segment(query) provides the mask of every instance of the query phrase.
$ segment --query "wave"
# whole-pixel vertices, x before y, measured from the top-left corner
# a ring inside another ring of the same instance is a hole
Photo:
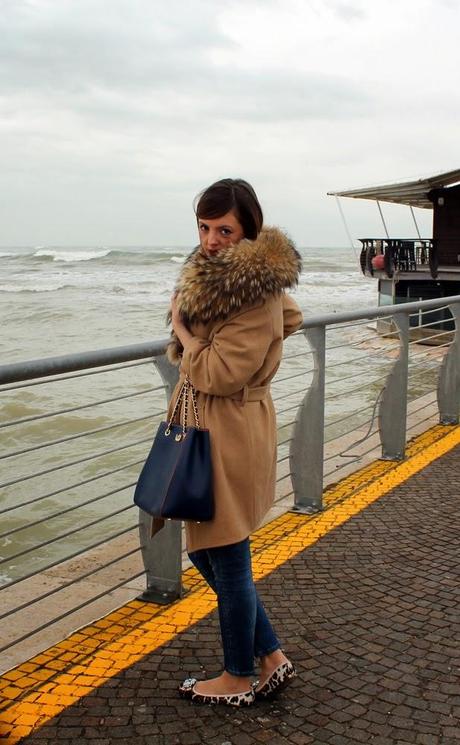
[[[54,283],[50,283],[48,284],[44,284],[39,287],[31,287],[30,285],[10,284],[0,284],[0,292],[7,293],[43,293],[66,289],[81,289],[77,285],[73,285]]]
[[[36,294],[63,291],[89,292],[94,291],[110,296],[125,295],[131,294],[135,296],[145,295],[149,296],[154,300],[165,302],[169,301],[172,290],[172,283],[170,288],[163,286],[160,290],[156,285],[154,280],[141,281],[134,283],[127,283],[126,286],[108,284],[104,285],[99,283],[81,285],[76,283],[48,282],[42,282],[38,287],[31,284],[22,284],[0,283],[0,293]]]
[[[105,257],[111,253],[110,249],[90,250],[78,250],[60,249],[40,248],[31,255],[35,258],[42,258],[50,259],[54,261],[73,262],[88,261]]]
[[[358,279],[359,283],[366,279],[358,272],[347,268],[340,272],[328,271],[314,271],[302,272],[300,276],[300,284],[322,284],[327,285],[331,284],[335,285],[344,284],[350,282],[356,284]]]
[[[322,261],[321,260],[311,261],[304,259],[304,264],[303,273],[323,272],[334,273],[341,273],[350,269],[354,269],[355,265],[352,261],[331,262],[326,260]]]
[[[161,262],[183,263],[187,257],[189,250],[182,253],[177,247],[144,249],[113,249],[107,248],[81,249],[53,248],[41,247],[29,253],[15,253],[11,252],[5,253],[6,256],[43,262],[62,262],[67,263],[90,262],[115,262],[135,264],[147,264]]]
[[[182,251],[176,247],[169,247],[161,248],[155,247],[151,249],[111,249],[103,260],[105,262],[114,260],[115,261],[134,263],[147,264],[163,262],[170,262],[183,264],[190,252],[189,250]]]
[[[0,257],[10,260],[16,259],[20,261],[53,262],[68,264],[73,263],[97,262],[106,265],[110,263],[135,265],[164,263],[183,264],[192,251],[192,247],[170,246],[131,246],[112,248],[104,246],[85,247],[38,246],[29,249],[13,250],[6,248],[0,251]],[[304,274],[309,274],[317,272],[326,272],[330,274],[340,274],[350,268],[354,268],[355,262],[348,254],[326,255],[304,253]]]
[[[61,262],[66,263],[120,261],[128,261],[132,263],[145,262],[149,263],[153,260],[161,260],[165,261],[174,260],[183,261],[182,257],[172,257],[164,252],[129,251],[115,250],[106,248],[96,249],[78,249],[56,248],[39,247],[33,250],[26,251],[0,250],[0,259],[17,260],[21,262],[26,261],[41,263]]]

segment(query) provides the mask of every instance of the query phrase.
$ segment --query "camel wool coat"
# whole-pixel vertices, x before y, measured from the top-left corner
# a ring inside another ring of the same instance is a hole
[[[284,290],[297,283],[301,266],[300,257],[290,240],[278,228],[264,228],[255,241],[244,240],[208,258],[197,249],[184,266],[177,286],[179,311],[194,338],[183,349],[175,334],[168,350],[169,359],[180,366],[180,379],[171,399],[170,414],[180,386],[186,374],[196,390],[200,425],[210,431],[215,513],[213,520],[200,523],[186,522],[187,551],[192,551],[236,543],[246,538],[258,527],[273,503],[275,490],[277,435],[275,413],[269,387],[281,361],[283,339],[298,329],[302,322],[302,315],[296,303]],[[190,405],[188,424],[193,424],[193,413]]]

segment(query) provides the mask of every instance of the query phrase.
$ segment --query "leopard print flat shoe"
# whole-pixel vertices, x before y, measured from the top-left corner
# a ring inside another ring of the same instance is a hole
[[[285,688],[296,675],[296,671],[294,666],[291,662],[287,661],[278,666],[267,679],[262,686],[258,688],[259,682],[253,683],[253,688],[256,700],[267,700],[272,698],[280,691]]]
[[[191,700],[194,703],[214,705],[222,704],[237,707],[249,706],[253,704],[255,700],[255,692],[253,688],[248,691],[237,694],[230,694],[208,695],[201,694],[192,690]]]
[[[239,694],[227,694],[205,695],[194,691],[194,685],[198,682],[196,678],[186,678],[178,689],[179,695],[183,698],[192,700],[194,703],[213,704],[224,704],[234,706],[248,706],[255,702],[255,693],[253,688],[246,692]]]

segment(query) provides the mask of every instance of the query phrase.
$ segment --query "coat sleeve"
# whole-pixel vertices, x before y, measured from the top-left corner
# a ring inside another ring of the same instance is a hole
[[[299,307],[292,296],[284,294],[283,297],[283,311],[284,333],[284,339],[296,331],[301,325],[303,321],[303,316]]]
[[[264,305],[241,312],[221,325],[216,331],[211,340],[195,337],[187,344],[183,354],[181,370],[186,373],[197,390],[207,394],[219,396],[228,396],[241,390],[261,367],[274,338],[274,327],[271,313]]]

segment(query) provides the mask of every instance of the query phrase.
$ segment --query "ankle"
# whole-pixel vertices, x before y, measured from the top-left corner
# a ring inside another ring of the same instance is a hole
[[[215,678],[197,681],[194,686],[194,691],[199,694],[204,695],[235,695],[245,693],[251,690],[251,681],[250,677],[235,676],[225,671]]]
[[[247,676],[238,676],[228,672],[229,671],[224,670],[221,676],[221,680],[233,690],[238,691],[244,691],[249,689],[251,685],[251,677]]]
[[[288,661],[287,657],[281,649],[277,649],[271,653],[260,658],[260,666],[262,671],[266,671],[270,672],[280,665]]]

